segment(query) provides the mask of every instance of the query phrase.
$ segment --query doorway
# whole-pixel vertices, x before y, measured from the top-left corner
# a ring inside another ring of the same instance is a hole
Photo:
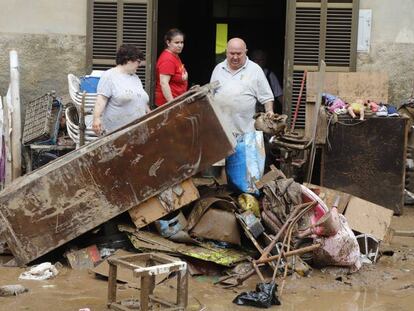
[[[282,85],[283,73],[286,14],[286,0],[276,1],[272,0],[158,0],[157,56],[164,50],[163,37],[167,30],[171,28],[178,28],[185,33],[185,44],[183,52],[180,56],[189,73],[189,85],[202,85],[209,82],[211,74],[216,64],[216,24],[227,24],[227,38],[240,37],[246,42],[248,49],[248,55],[255,49],[260,49],[266,51],[268,55],[268,66],[277,76]]]

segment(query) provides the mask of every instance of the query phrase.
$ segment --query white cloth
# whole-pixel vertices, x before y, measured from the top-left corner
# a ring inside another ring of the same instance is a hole
[[[246,63],[240,69],[233,73],[230,71],[226,60],[218,64],[213,71],[210,82],[219,81],[221,86],[216,90],[214,97],[214,101],[219,107],[224,116],[224,120],[233,124],[237,135],[250,132],[255,131],[253,115],[255,114],[255,107],[257,101],[264,104],[270,101],[274,101],[274,97],[272,91],[261,67],[247,58]]]
[[[127,74],[119,72],[117,68],[111,68],[103,73],[99,81],[97,89],[97,93],[108,98],[108,101],[104,110],[102,120],[104,129],[108,132],[112,132],[117,129],[145,115],[149,97],[145,91],[139,78],[136,74]]]
[[[27,271],[23,272],[19,277],[19,279],[32,280],[45,280],[53,277],[57,275],[58,271],[54,265],[53,265],[49,262],[45,262],[38,265],[36,265],[32,267]]]

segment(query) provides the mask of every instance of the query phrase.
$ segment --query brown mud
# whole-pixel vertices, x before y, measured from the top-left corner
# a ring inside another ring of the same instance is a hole
[[[353,274],[346,274],[340,269],[332,268],[320,270],[314,269],[309,277],[288,276],[281,299],[282,305],[270,308],[270,310],[319,310],[351,311],[362,310],[389,311],[396,310],[403,311],[414,310],[414,238],[404,237],[394,237],[389,245],[382,245],[382,249],[394,250],[393,256],[382,256],[376,265],[364,265],[361,270]],[[107,284],[106,280],[95,278],[93,273],[62,268],[56,278],[45,281],[18,281],[18,276],[25,269],[0,267],[0,286],[14,284],[21,284],[27,287],[30,291],[19,296],[5,297],[0,297],[0,310],[67,311],[77,311],[82,308],[88,308],[92,311],[106,310],[107,292]],[[190,278],[189,287],[189,310],[260,310],[252,307],[237,306],[231,302],[237,294],[244,291],[252,290],[258,280],[254,277],[247,281],[243,286],[233,289],[223,289],[212,284],[218,278],[200,276]],[[414,230],[414,208],[405,208],[403,216],[393,218],[392,227],[397,230]],[[156,287],[156,295],[172,300],[175,294],[176,280],[172,279]],[[122,284],[118,287],[118,298],[124,299],[128,298],[139,299],[139,291]]]

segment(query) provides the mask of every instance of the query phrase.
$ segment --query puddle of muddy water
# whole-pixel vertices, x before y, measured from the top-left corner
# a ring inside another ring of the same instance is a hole
[[[395,311],[410,311],[414,309],[414,238],[393,238],[392,248],[395,252],[392,257],[382,257],[377,265],[365,266],[359,271],[351,275],[344,274],[340,275],[330,272],[323,273],[315,269],[309,278],[288,278],[282,298],[282,305],[273,307],[268,310],[299,311]],[[106,310],[107,294],[107,282],[97,278],[86,271],[79,271],[63,268],[55,279],[44,281],[21,281],[17,278],[24,269],[0,267],[0,285],[21,284],[28,288],[30,292],[14,297],[0,297],[0,311],[77,311],[82,308],[88,308],[92,311],[101,311]],[[244,285],[236,289],[224,289],[213,285],[214,278],[206,277],[194,277],[189,279],[189,311],[199,310],[204,306],[206,310],[216,311],[239,310],[261,310],[256,308],[237,306],[231,302],[240,292],[253,290],[258,279],[250,278]],[[174,279],[156,287],[156,294],[165,298],[174,299],[176,284]],[[409,230],[414,222],[414,209],[407,212],[406,216],[393,219],[394,228]],[[122,299],[139,299],[139,291],[121,285],[117,295]]]
[[[314,273],[311,277],[298,279],[288,279],[286,285],[284,293],[281,299],[282,305],[273,307],[269,310],[350,311],[364,310],[387,311],[396,310],[403,311],[413,310],[414,300],[414,280],[411,273],[402,271],[398,278],[381,281],[385,272],[380,268],[373,271],[363,272],[359,277],[364,278],[364,273],[371,274],[377,274],[378,278],[370,277],[373,283],[375,279],[377,283],[366,286],[362,283],[358,283],[358,274],[347,280],[358,285],[351,285],[336,281],[334,276],[327,273]],[[0,268],[1,278],[1,285],[12,284],[21,284],[29,288],[29,292],[16,297],[10,297],[0,298],[0,310],[31,310],[76,311],[82,308],[90,308],[91,311],[106,310],[107,288],[107,281],[96,279],[93,274],[83,271],[76,271],[64,268],[56,278],[48,281],[19,281],[18,276],[24,269],[12,268]],[[258,279],[251,279],[239,289],[224,289],[213,285],[213,278],[203,277],[190,278],[189,293],[189,310],[200,310],[204,305],[209,310],[217,311],[234,310],[260,310],[252,307],[237,306],[231,302],[237,294],[243,291],[248,291],[253,289]],[[156,287],[156,294],[163,298],[174,299],[176,284],[175,279],[172,279]],[[139,291],[121,284],[118,294],[119,298],[139,299]]]

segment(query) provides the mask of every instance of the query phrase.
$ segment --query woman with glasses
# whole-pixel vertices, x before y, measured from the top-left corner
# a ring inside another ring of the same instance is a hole
[[[134,45],[124,44],[118,50],[116,56],[116,66],[104,72],[99,81],[97,89],[97,98],[94,109],[92,127],[96,134],[99,135],[112,132],[141,117],[150,111],[148,103],[150,98],[143,88],[141,81],[136,72],[144,56],[140,49]]]

